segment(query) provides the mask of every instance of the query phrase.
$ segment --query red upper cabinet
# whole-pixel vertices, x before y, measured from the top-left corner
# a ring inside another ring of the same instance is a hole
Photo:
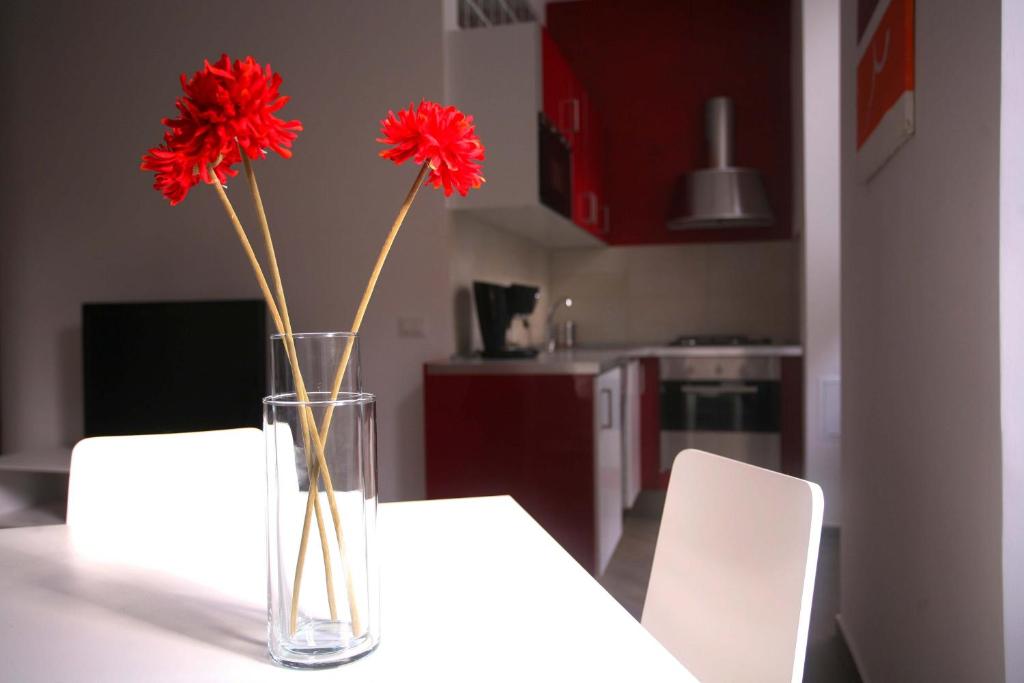
[[[547,31],[542,29],[542,71],[543,111],[548,120],[573,144],[579,117],[574,120],[571,112],[577,93],[577,82],[565,58]]]
[[[611,229],[601,237],[610,244],[634,244],[780,239],[792,237],[792,95],[790,57],[790,3],[759,0],[591,0],[587,2],[551,2],[546,5],[547,31],[573,72],[585,86],[593,114],[583,105],[583,144],[596,129],[604,132],[590,150],[579,149],[577,164],[593,164],[603,223],[606,205]],[[735,109],[735,164],[760,170],[776,223],[771,228],[725,228],[673,231],[666,227],[675,192],[687,172],[708,166],[704,113],[705,102],[716,95],[732,97]],[[588,183],[588,170],[576,169],[580,183]],[[588,207],[576,206],[573,217],[584,218]],[[592,123],[599,110],[604,125]]]
[[[486,187],[465,197],[448,198],[450,209],[476,212],[483,222],[497,224],[550,247],[783,239],[793,236],[792,125],[792,91],[790,61],[790,3],[759,0],[590,0],[586,2],[551,2],[546,6],[547,28],[531,23],[447,32],[446,78],[449,101],[475,115],[478,131],[487,146]],[[760,170],[775,219],[774,227],[670,230],[667,225],[686,174],[709,165],[704,114],[707,100],[724,95],[734,102],[734,164]]]
[[[543,98],[543,113],[568,141],[571,147],[572,183],[572,200],[571,217],[575,224],[600,239],[607,241],[608,222],[606,218],[609,214],[604,190],[601,148],[601,121],[594,101],[572,69],[559,48],[546,30],[542,30]]]
[[[576,201],[574,217],[576,224],[607,242],[611,236],[610,209],[604,181],[604,172],[602,150],[602,121],[594,100],[587,92],[582,91],[580,100],[581,123],[574,162],[573,176],[577,183]]]
[[[580,191],[595,192],[599,189],[595,135],[587,123],[596,117],[586,111],[590,99],[558,46],[538,23],[524,23],[446,32],[446,97],[455,105],[474,115],[478,133],[488,149],[484,170],[488,183],[466,197],[452,196],[445,201],[450,210],[473,214],[482,222],[501,226],[548,247],[594,246],[607,242],[595,219],[592,195],[580,196]]]

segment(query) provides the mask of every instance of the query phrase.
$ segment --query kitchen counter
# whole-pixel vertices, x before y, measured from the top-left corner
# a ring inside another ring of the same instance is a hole
[[[777,374],[777,384],[763,394],[779,397],[778,436],[778,467],[787,474],[802,475],[802,360],[799,346],[642,347],[590,349],[544,353],[533,359],[454,358],[424,364],[424,431],[426,496],[432,498],[511,494],[585,569],[599,576],[621,532],[621,509],[630,505],[641,489],[657,490],[667,488],[669,471],[661,468],[661,369],[673,357],[713,374],[722,366],[743,371],[771,366]],[[743,434],[733,441],[746,442]]]
[[[802,348],[797,345],[762,345],[732,346],[653,346],[610,349],[580,349],[541,353],[533,359],[487,359],[476,357],[458,357],[426,363],[426,372],[432,375],[451,374],[522,375],[596,375],[612,367],[634,358],[685,357],[797,357],[802,355]]]
[[[614,366],[617,360],[624,357],[621,351],[602,351],[574,350],[570,351],[543,352],[533,359],[494,359],[455,357],[450,359],[428,362],[426,368],[428,374],[548,375],[598,375],[604,368]]]
[[[630,350],[630,357],[797,357],[802,356],[802,347],[798,345],[726,345],[724,346],[655,346],[634,348]]]

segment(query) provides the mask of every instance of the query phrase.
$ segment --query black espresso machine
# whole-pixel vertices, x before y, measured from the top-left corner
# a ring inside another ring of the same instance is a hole
[[[484,349],[481,354],[484,358],[531,358],[537,355],[537,349],[511,346],[506,339],[506,334],[515,316],[528,316],[534,311],[539,294],[538,288],[525,285],[513,284],[507,286],[477,281],[473,283],[473,289],[476,308]]]

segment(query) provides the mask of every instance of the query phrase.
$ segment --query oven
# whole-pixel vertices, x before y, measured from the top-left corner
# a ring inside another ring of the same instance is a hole
[[[684,448],[696,448],[776,471],[781,470],[780,415],[780,360],[776,357],[711,356],[660,358],[660,470],[670,471],[674,457]]]

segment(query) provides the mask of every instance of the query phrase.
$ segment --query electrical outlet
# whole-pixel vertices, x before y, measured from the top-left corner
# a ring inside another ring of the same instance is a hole
[[[426,336],[425,329],[425,320],[421,317],[398,317],[398,331],[399,337],[412,338],[422,338]]]

